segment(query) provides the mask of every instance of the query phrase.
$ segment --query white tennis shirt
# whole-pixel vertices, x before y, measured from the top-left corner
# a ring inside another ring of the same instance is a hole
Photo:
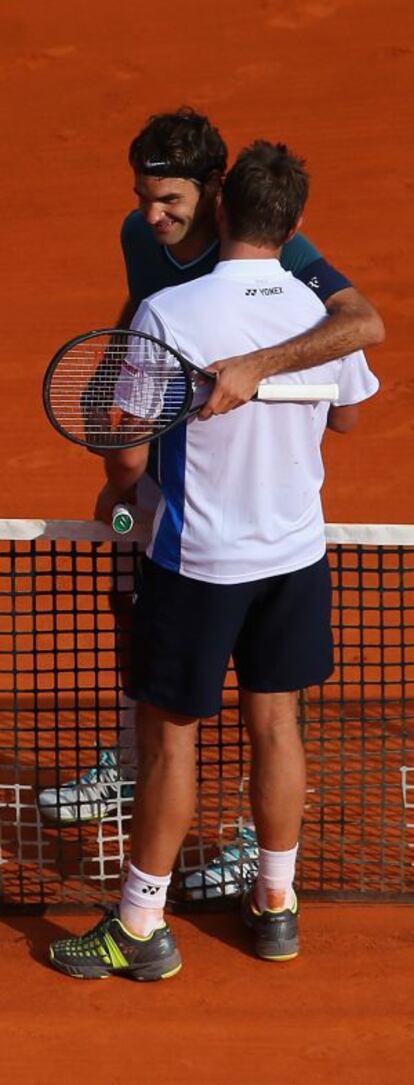
[[[251,581],[302,568],[319,560],[325,552],[324,524],[320,496],[324,475],[320,444],[326,425],[329,403],[250,403],[204,422],[195,418],[180,424],[161,439],[159,448],[161,493],[147,555],[164,567],[199,580],[227,584]],[[327,312],[317,297],[289,272],[284,271],[277,259],[221,261],[210,275],[153,295],[142,303],[130,326],[162,339],[201,368],[217,360],[275,345],[313,327]],[[286,384],[337,383],[340,391],[337,405],[355,404],[375,394],[379,382],[369,369],[362,351],[311,369],[271,377],[268,381]],[[133,413],[133,396],[121,399],[124,409]]]

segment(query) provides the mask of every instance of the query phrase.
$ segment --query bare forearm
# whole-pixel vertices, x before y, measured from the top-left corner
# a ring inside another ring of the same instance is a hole
[[[105,457],[105,469],[107,481],[98,496],[95,506],[95,518],[108,524],[112,524],[113,510],[115,505],[120,502],[135,503],[135,486],[138,480],[145,471],[148,458],[148,444],[136,448],[126,449],[107,453]]]
[[[117,498],[127,501],[131,501],[133,497],[134,489],[143,472],[119,467],[112,465],[109,468],[106,463],[106,477],[113,491],[117,496]]]
[[[279,373],[301,370],[325,363],[381,342],[385,336],[381,319],[368,303],[365,308],[358,305],[354,307],[351,302],[347,308],[332,306],[326,317],[315,327],[276,346],[258,351],[248,357],[256,359],[260,379]]]
[[[320,365],[350,353],[356,349],[357,338],[351,329],[345,330],[342,320],[336,322],[335,317],[327,317],[320,324],[310,331],[286,341],[278,346],[255,352],[254,356],[250,354],[251,360],[255,357],[258,367],[259,379],[280,373],[297,371]]]
[[[136,483],[146,470],[148,455],[147,446],[142,446],[145,450],[144,454],[139,454],[141,450],[133,449],[120,452],[109,453],[105,458],[105,468],[107,479],[114,492],[121,498],[127,501],[131,499]]]
[[[323,364],[352,351],[354,346],[349,346],[350,338],[344,333],[343,322],[339,322],[338,330],[333,327],[334,318],[325,318],[322,323],[310,331],[285,341],[279,345],[259,350],[249,354],[249,360],[256,368],[257,377],[258,381],[273,375],[307,369],[316,365]]]

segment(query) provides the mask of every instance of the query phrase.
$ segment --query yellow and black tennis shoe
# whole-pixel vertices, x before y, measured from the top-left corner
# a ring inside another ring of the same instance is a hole
[[[169,978],[178,973],[182,966],[181,957],[172,932],[167,925],[155,930],[147,938],[131,935],[122,924],[116,907],[108,913],[93,929],[81,936],[59,940],[50,945],[49,958],[53,966],[72,977],[87,979],[101,979],[116,975],[126,976],[138,981],[150,981]]]
[[[242,895],[241,910],[242,918],[247,927],[253,931],[255,952],[262,959],[281,962],[298,957],[299,949],[298,918],[299,914],[297,898],[295,894],[293,904],[291,908],[276,911],[270,910],[260,911],[254,901],[254,890],[251,888]]]

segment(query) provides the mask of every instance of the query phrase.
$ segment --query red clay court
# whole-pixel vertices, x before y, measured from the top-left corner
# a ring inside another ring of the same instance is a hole
[[[63,773],[86,765],[98,733],[111,743],[119,697],[113,693],[114,630],[106,598],[112,572],[111,544],[42,538],[9,544],[0,539],[3,600],[0,747],[4,913],[0,924],[3,978],[1,1002],[3,1077],[32,1085],[98,1081],[109,1085],[129,1078],[146,1084],[171,1083],[324,1082],[392,1085],[410,1077],[414,1014],[412,1006],[414,841],[410,771],[414,766],[413,614],[413,543],[402,536],[373,547],[367,536],[331,544],[337,594],[336,629],[338,668],[321,701],[316,692],[301,702],[302,724],[308,752],[309,790],[300,876],[303,893],[301,958],[278,968],[252,958],[235,909],[182,911],[173,918],[186,966],[172,984],[76,983],[47,968],[47,945],[63,931],[80,932],[90,923],[92,904],[115,895],[125,828],[118,823],[56,832],[39,827],[34,811],[33,790],[52,781],[57,760]],[[60,343],[83,330],[113,323],[127,294],[118,233],[124,216],[134,205],[126,148],[150,113],[188,103],[207,112],[228,138],[231,154],[255,137],[283,139],[308,159],[314,186],[303,230],[379,309],[387,326],[387,343],[369,354],[383,393],[365,406],[357,431],[343,440],[327,435],[325,511],[329,524],[411,524],[413,406],[410,281],[413,217],[408,202],[412,192],[413,11],[406,0],[397,0],[392,9],[381,0],[264,0],[254,7],[229,0],[197,8],[185,0],[137,10],[126,2],[63,0],[60,5],[13,0],[1,18],[1,65],[6,103],[2,155],[4,259],[3,444],[2,520],[90,521],[102,470],[98,460],[58,439],[43,416],[40,393],[44,367]],[[203,728],[200,813],[210,859],[219,831],[224,845],[232,840],[235,822],[246,814],[243,781],[247,766],[230,675],[221,717]],[[187,869],[199,863],[197,823],[183,856],[179,897]]]

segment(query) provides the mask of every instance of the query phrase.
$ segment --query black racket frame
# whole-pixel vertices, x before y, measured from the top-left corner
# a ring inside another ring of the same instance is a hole
[[[59,348],[52,358],[45,372],[42,389],[43,406],[49,421],[56,431],[68,440],[97,454],[104,454],[110,451],[119,451],[158,440],[175,427],[185,418],[191,417],[191,404],[194,392],[192,380],[193,373],[200,375],[204,381],[210,381],[213,388],[216,379],[213,374],[206,374],[204,370],[190,362],[174,348],[162,340],[138,329],[127,328],[104,328],[92,330],[69,340]],[[104,335],[109,336],[123,335],[147,341],[169,351],[181,365],[186,384],[186,393],[183,403],[178,412],[171,422],[166,424],[161,433],[155,434],[149,437],[134,439],[119,446],[109,445],[101,445],[97,442],[92,444],[69,433],[59,422],[52,408],[50,394],[53,377],[62,358],[70,350],[82,343]],[[194,409],[194,414],[199,410],[200,406]]]

